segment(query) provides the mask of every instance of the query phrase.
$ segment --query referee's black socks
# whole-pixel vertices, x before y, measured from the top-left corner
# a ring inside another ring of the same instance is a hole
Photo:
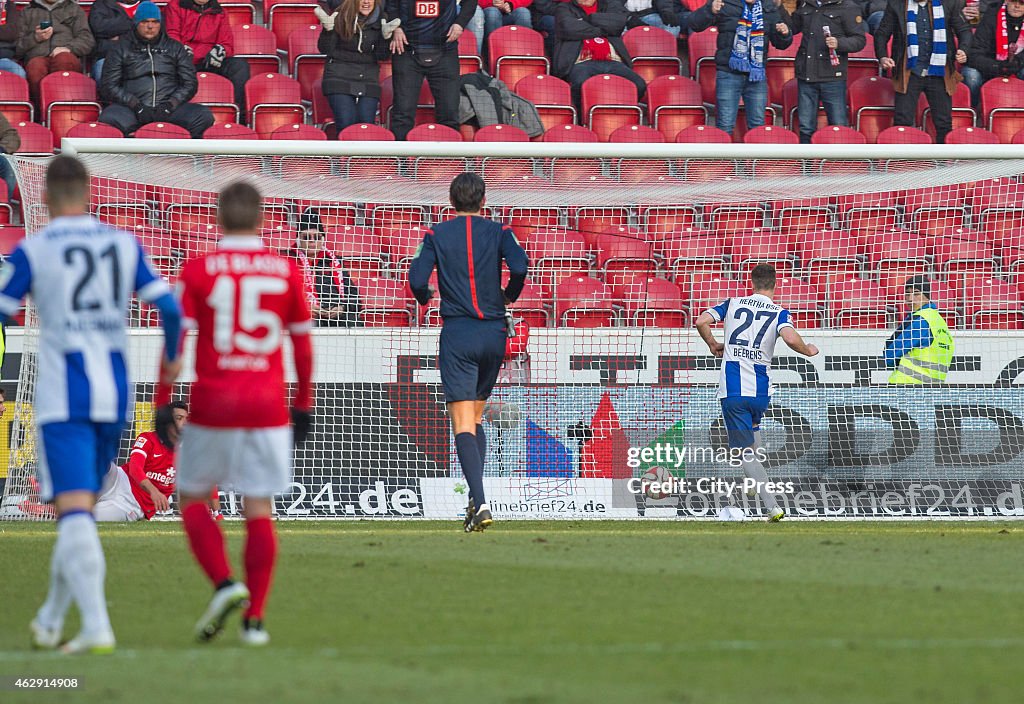
[[[481,441],[473,433],[463,432],[455,435],[456,448],[460,464],[469,487],[470,493],[476,507],[480,507],[486,501],[483,486],[483,463],[480,449]]]
[[[486,463],[487,445],[487,440],[484,429],[483,424],[476,424],[476,440],[479,452],[481,463],[481,472]]]

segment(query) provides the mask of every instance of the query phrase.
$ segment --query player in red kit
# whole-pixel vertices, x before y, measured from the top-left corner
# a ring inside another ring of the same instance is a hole
[[[312,376],[311,314],[304,292],[302,273],[294,262],[265,248],[258,234],[261,222],[261,194],[251,185],[239,182],[224,188],[218,200],[218,220],[225,234],[215,251],[187,262],[181,272],[179,289],[186,327],[197,330],[195,381],[190,392],[191,419],[183,430],[178,455],[178,484],[183,522],[193,554],[215,588],[214,596],[196,627],[196,638],[206,642],[222,631],[226,618],[236,609],[247,605],[240,639],[246,645],[264,645],[270,640],[263,626],[264,608],[272,579],[277,547],[272,521],[273,496],[286,491],[291,481],[292,446],[305,440],[311,430],[313,397]],[[214,485],[243,494],[247,533],[244,552],[245,584],[235,581],[225,550],[224,537],[205,503]],[[290,334],[298,385],[290,410],[285,380],[282,347],[286,332]]]
[[[124,466],[112,465],[104,481],[102,494],[98,498],[93,511],[96,521],[134,521],[152,518],[157,511],[166,511],[169,507],[169,497],[175,492],[175,457],[174,446],[188,417],[188,406],[183,402],[177,401],[170,404],[173,422],[153,432],[145,432],[138,436]]]

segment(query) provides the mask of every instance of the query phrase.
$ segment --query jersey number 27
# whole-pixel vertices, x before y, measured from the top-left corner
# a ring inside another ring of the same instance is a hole
[[[740,321],[738,326],[733,332],[728,341],[729,345],[751,346],[750,340],[746,338],[740,338],[741,334],[751,327],[755,321],[762,323],[754,338],[752,346],[759,347],[769,327],[779,314],[774,311],[761,311],[755,312],[748,308],[742,307],[736,309],[733,315],[734,320]]]

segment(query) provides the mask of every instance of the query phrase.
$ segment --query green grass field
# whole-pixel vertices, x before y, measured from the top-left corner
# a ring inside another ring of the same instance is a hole
[[[280,565],[268,612],[271,647],[253,652],[237,645],[237,621],[211,646],[193,645],[189,633],[210,592],[186,549],[180,525],[168,523],[102,527],[107,560],[107,593],[120,648],[114,656],[71,659],[27,650],[27,624],[44,594],[54,526],[0,524],[0,674],[83,678],[79,692],[0,692],[0,702],[334,702],[639,703],[1020,702],[1024,697],[1019,671],[1024,660],[1024,525],[1016,523],[697,523],[683,522],[501,523],[482,535],[463,535],[454,524],[430,522],[279,523]],[[228,524],[233,562],[239,564],[243,527]]]

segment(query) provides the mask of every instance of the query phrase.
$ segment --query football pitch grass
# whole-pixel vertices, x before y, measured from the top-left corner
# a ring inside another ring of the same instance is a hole
[[[510,703],[643,703],[1020,702],[1024,697],[1020,671],[1024,656],[1024,524],[984,522],[865,523],[501,522],[484,534],[463,535],[455,522],[280,522],[280,562],[266,622],[273,641],[265,650],[245,650],[238,644],[236,619],[212,645],[200,646],[190,640],[191,628],[211,595],[176,522],[101,527],[107,559],[107,594],[119,646],[114,656],[67,657],[29,651],[27,625],[43,596],[54,533],[52,524],[0,524],[0,676],[78,677],[81,690],[0,691],[1,702],[189,702]],[[233,565],[239,566],[243,525],[227,523]],[[72,617],[64,632],[74,635],[78,617]]]

